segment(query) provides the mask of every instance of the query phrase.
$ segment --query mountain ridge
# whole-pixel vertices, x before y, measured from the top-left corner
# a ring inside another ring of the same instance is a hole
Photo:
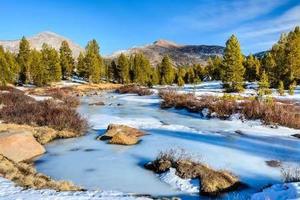
[[[49,31],[44,31],[35,35],[27,37],[26,38],[29,42],[32,49],[36,49],[39,50],[42,48],[42,44],[44,43],[48,44],[57,50],[59,50],[61,44],[63,40],[67,41],[72,51],[75,58],[78,57],[78,56],[80,52],[84,52],[84,50],[82,47],[71,40],[65,37],[53,32]],[[5,50],[8,50],[14,53],[17,53],[19,49],[19,45],[20,39],[15,39],[13,40],[0,40],[0,45],[2,45]]]

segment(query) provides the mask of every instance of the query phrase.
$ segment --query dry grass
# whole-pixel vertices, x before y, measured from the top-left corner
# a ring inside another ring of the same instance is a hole
[[[285,182],[300,182],[300,166],[286,166],[281,168],[281,174],[284,181]]]
[[[138,94],[139,96],[152,95],[153,93],[154,92],[149,89],[144,87],[143,87],[135,85],[127,85],[123,86],[117,89],[116,92],[121,93],[119,94],[124,94],[129,93]]]
[[[159,96],[164,100],[161,104],[161,108],[169,108],[173,107],[179,109],[184,108],[191,112],[200,112],[205,108],[209,109],[209,113],[208,117],[212,116],[212,115],[222,119],[227,119],[233,114],[237,113],[241,114],[242,118],[254,120],[259,119],[266,124],[275,124],[298,129],[300,128],[300,105],[289,101],[278,101],[274,99],[264,99],[260,100],[252,98],[245,98],[241,100],[240,98],[233,98],[226,96],[223,97],[205,96],[196,97],[195,95],[191,94],[179,94],[174,91],[166,90],[168,91],[160,91]]]
[[[236,176],[230,172],[223,170],[215,170],[210,167],[199,160],[195,160],[195,156],[188,154],[185,150],[179,149],[173,149],[160,153],[154,161],[149,164],[145,165],[146,168],[152,170],[157,173],[161,173],[166,171],[170,169],[171,167],[176,169],[176,175],[182,178],[187,179],[192,179],[199,178],[201,183],[200,189],[200,193],[204,195],[215,196],[221,193],[237,189],[241,184]]]
[[[22,163],[16,163],[0,154],[0,173],[3,177],[13,181],[19,186],[26,188],[43,189],[53,189],[57,191],[78,191],[82,189],[78,187],[67,181],[57,181],[53,180],[49,177],[43,174],[36,172],[35,168],[31,165],[26,163],[20,162]]]
[[[73,109],[68,105],[64,104],[60,104],[55,101],[51,100],[41,101],[37,101],[30,97],[24,94],[24,92],[14,89],[10,89],[10,92],[0,93],[0,104],[4,104],[3,108],[0,111],[0,119],[8,123],[25,124],[36,126],[47,126],[60,131],[65,130],[74,132],[78,134],[82,134],[87,130],[88,126],[87,121],[83,118]]]

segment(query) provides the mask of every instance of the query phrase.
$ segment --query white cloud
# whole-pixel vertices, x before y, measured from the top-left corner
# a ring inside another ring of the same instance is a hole
[[[208,31],[213,30],[217,30],[221,28],[226,28],[232,25],[236,25],[247,21],[268,13],[279,6],[286,2],[283,0],[274,0],[270,1],[262,0],[250,0],[246,1],[240,0],[234,0],[230,1],[225,0],[221,1],[206,1],[194,9],[184,15],[176,16],[172,21],[180,27],[188,28],[194,30]]]

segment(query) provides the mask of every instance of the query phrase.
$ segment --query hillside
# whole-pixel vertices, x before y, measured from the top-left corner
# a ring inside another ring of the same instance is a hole
[[[199,63],[205,64],[210,56],[219,56],[223,55],[224,47],[220,46],[212,45],[181,45],[165,40],[158,40],[152,44],[140,47],[136,47],[116,52],[109,56],[104,57],[110,59],[115,59],[122,53],[129,55],[137,53],[142,53],[147,56],[150,60],[151,64],[154,65],[158,64],[161,60],[164,55],[169,55],[173,61],[175,66],[188,65],[192,64]]]
[[[85,50],[77,44],[71,41],[71,40],[52,32],[42,32],[38,34],[31,37],[26,37],[30,44],[31,48],[35,48],[35,49],[39,50],[42,48],[42,44],[45,43],[49,44],[57,50],[59,49],[62,42],[62,41],[66,40],[69,44],[69,45],[73,52],[73,57],[77,57],[81,51]],[[5,49],[15,53],[19,52],[18,51],[20,39],[16,39],[18,40],[0,40],[0,45],[2,45]]]

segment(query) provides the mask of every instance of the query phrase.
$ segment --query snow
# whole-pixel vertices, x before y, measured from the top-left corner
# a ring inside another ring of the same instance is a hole
[[[300,182],[295,182],[293,183],[288,183],[280,184],[276,184],[270,187],[265,189],[261,192],[252,195],[251,200],[300,200]]]
[[[26,95],[36,100],[37,101],[43,101],[48,100],[53,98],[49,96],[45,96],[31,95]]]
[[[199,191],[199,181],[193,181],[190,179],[183,179],[176,175],[176,169],[172,168],[170,168],[169,171],[165,172],[166,173],[159,174],[159,178],[163,181],[170,185],[173,188],[182,191],[190,193],[198,193]]]
[[[40,190],[29,189],[25,190],[21,187],[15,186],[14,183],[6,179],[0,177],[0,200],[41,200],[39,199],[48,200],[150,200],[150,198],[142,197],[134,197],[133,195],[125,194],[120,192],[110,191],[95,191],[97,190],[91,191],[69,192],[57,192],[53,190],[44,189]]]

